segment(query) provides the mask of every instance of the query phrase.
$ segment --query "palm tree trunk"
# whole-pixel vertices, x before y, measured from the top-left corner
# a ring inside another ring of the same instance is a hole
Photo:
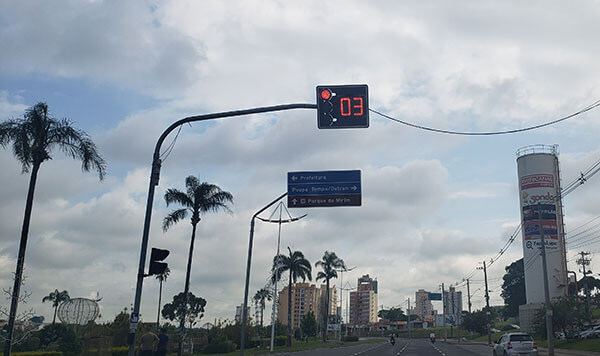
[[[54,326],[56,317],[58,305],[58,303],[55,307],[55,308],[53,319],[53,323],[52,323]]]
[[[329,279],[326,279],[326,293],[325,308],[324,312],[323,321],[322,336],[323,342],[327,342],[327,326],[328,322],[329,302]]]
[[[162,289],[162,285],[163,281],[162,278],[160,279],[159,292],[158,308],[157,319],[157,331],[160,327],[160,313],[161,303]]]
[[[19,299],[20,289],[22,282],[22,278],[26,248],[32,210],[35,187],[37,179],[37,175],[40,167],[40,163],[34,163],[32,169],[28,191],[22,229],[16,269],[12,296],[11,301],[11,307],[9,315],[7,335],[4,351],[4,356],[10,356],[11,352],[13,333]]]
[[[192,233],[189,251],[188,261],[187,268],[185,286],[184,290],[185,302],[183,310],[183,314],[180,323],[180,335],[178,351],[178,356],[181,356],[183,351],[183,345],[185,330],[185,321],[187,313],[188,299],[190,279],[192,260],[193,252],[196,230],[196,223],[194,223]]]
[[[288,332],[287,339],[287,346],[291,348],[292,342],[292,309],[291,311],[292,303],[292,277],[290,272],[288,287],[288,324],[287,328]]]

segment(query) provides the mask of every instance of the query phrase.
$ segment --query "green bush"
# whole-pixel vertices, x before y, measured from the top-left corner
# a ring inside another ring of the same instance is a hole
[[[124,346],[120,347],[113,347],[111,350],[111,355],[114,356],[127,356],[129,348]]]
[[[232,352],[236,350],[237,346],[236,344],[230,341],[221,341],[223,342],[213,343],[209,344],[204,348],[203,353],[208,354],[213,354],[228,353]]]
[[[287,341],[287,336],[276,336],[274,340],[274,345],[277,346],[285,346]]]
[[[347,335],[349,336],[344,336],[343,339],[344,342],[354,342],[359,341],[359,337],[355,335]]]
[[[62,352],[58,351],[28,351],[24,352],[12,352],[11,355],[16,356],[62,356],[63,354]]]

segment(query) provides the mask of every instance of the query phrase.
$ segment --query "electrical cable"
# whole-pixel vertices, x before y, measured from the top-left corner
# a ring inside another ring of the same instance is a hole
[[[404,121],[382,113],[373,109],[368,110],[383,117],[401,124],[414,128],[437,133],[468,136],[486,136],[518,133],[532,130],[552,125],[569,119],[591,110],[599,106],[600,106],[600,100],[599,100],[586,107],[574,113],[558,119],[556,120],[528,127],[516,129],[500,131],[482,132],[469,132],[440,129],[419,125]]]
[[[577,230],[583,227],[600,218],[600,214],[599,216],[597,216],[585,223],[575,228],[570,231],[572,233]]]

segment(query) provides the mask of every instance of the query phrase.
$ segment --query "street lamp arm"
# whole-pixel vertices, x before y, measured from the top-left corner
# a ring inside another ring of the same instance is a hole
[[[307,214],[302,215],[302,216],[284,220],[280,220],[266,219],[256,216],[255,217],[264,222],[279,223],[288,223],[297,221],[307,216]]]
[[[157,142],[154,153],[156,157],[159,152],[163,142],[170,133],[178,127],[186,123],[209,120],[213,119],[247,115],[254,114],[277,111],[281,111],[293,109],[317,109],[317,104],[301,103],[295,103],[293,104],[287,104],[246,109],[199,115],[192,116],[181,119],[172,124],[162,133]]]

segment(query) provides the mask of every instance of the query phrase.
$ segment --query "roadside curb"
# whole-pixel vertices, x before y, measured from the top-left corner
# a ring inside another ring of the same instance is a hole
[[[555,356],[600,356],[600,353],[593,352],[589,351],[581,351],[573,350],[559,349],[555,349],[554,352]],[[548,350],[545,348],[538,348],[538,352],[540,356],[544,356],[548,355]]]

